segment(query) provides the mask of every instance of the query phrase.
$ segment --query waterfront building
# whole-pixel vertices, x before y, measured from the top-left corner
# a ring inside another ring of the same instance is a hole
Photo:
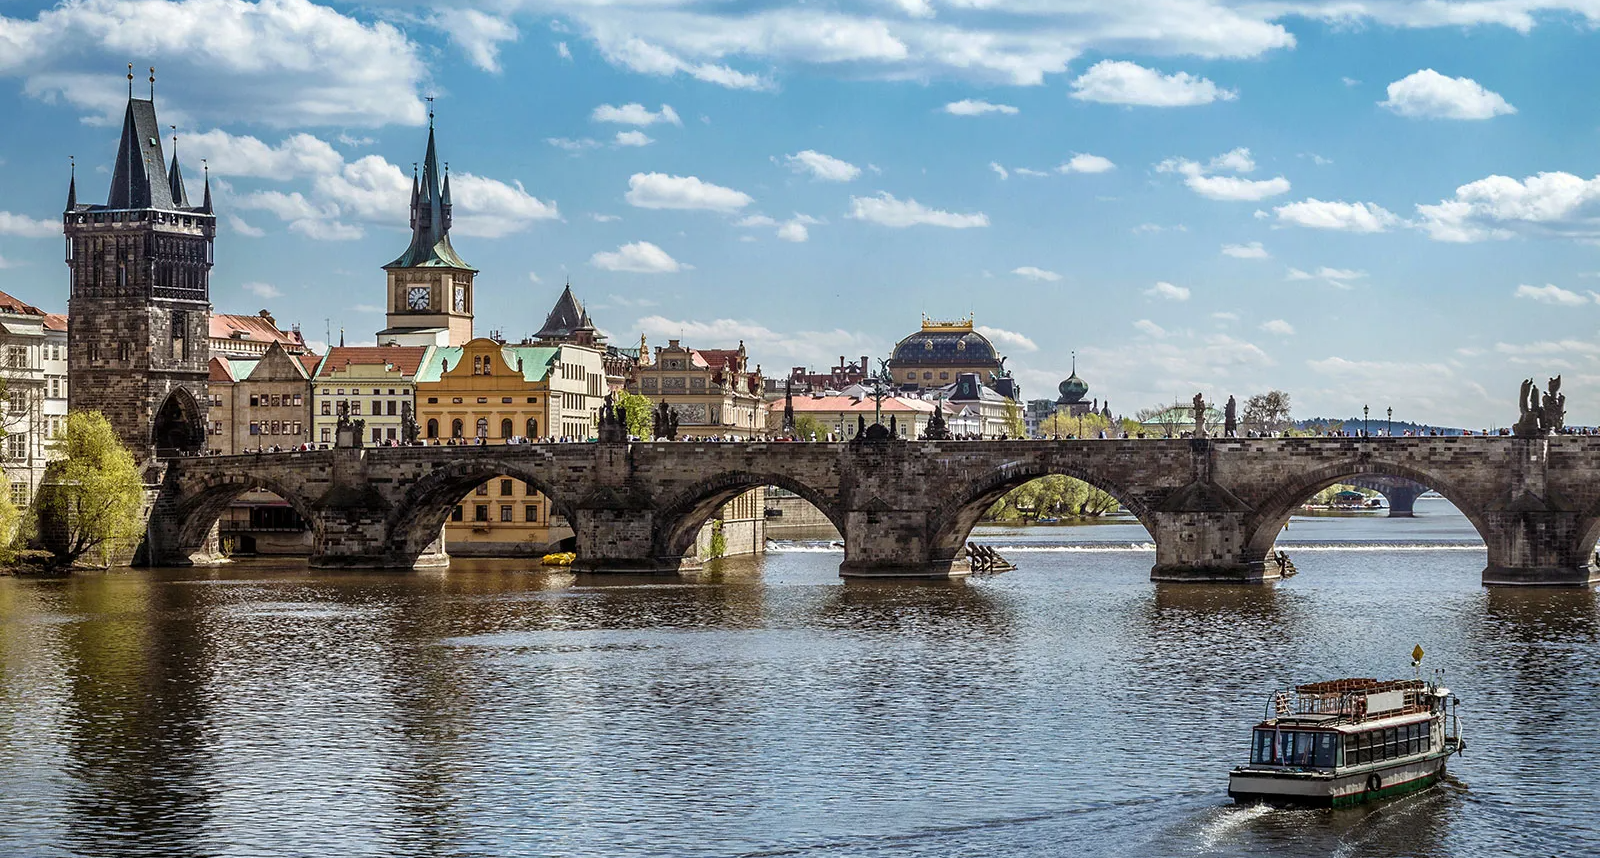
[[[63,314],[46,313],[43,320],[44,338],[42,364],[44,375],[44,391],[43,419],[38,430],[44,433],[43,440],[49,445],[47,455],[53,458],[54,442],[64,429],[68,410],[68,317]]]
[[[247,358],[261,358],[275,342],[292,355],[304,354],[310,351],[297,325],[287,331],[279,329],[270,311],[264,309],[255,315],[213,314],[209,321],[209,348],[212,356]]]
[[[153,100],[133,98],[130,92],[106,204],[79,204],[73,172],[63,219],[69,280],[68,359],[72,381],[68,391],[71,410],[100,410],[138,462],[156,456],[200,452],[206,443],[209,360],[209,281],[216,225],[208,180],[200,206],[190,205],[176,151],[168,168]]]
[[[208,386],[210,423],[207,448],[213,454],[228,455],[277,449],[287,450],[313,441],[311,380],[320,362],[320,357],[309,353],[291,354],[281,343],[274,341],[259,358],[237,358],[214,356],[211,360]]]
[[[403,441],[406,415],[415,413],[414,390],[416,374],[434,347],[390,345],[359,347],[333,347],[318,365],[313,378],[312,401],[312,441],[319,446],[335,444],[338,418],[341,413],[364,421],[363,443],[373,445]]]
[[[65,355],[59,332],[53,332],[46,326],[51,314],[0,291],[0,398],[0,427],[5,431],[0,466],[4,471],[10,500],[19,507],[26,507],[33,498],[54,451],[53,434],[65,412],[59,408],[65,395]]]
[[[785,380],[795,393],[812,393],[828,390],[841,390],[850,386],[865,383],[871,373],[870,359],[864,355],[856,362],[849,362],[841,355],[838,363],[826,373],[812,372],[806,367],[792,367],[787,379],[765,379],[765,398],[769,401],[783,396],[786,388]]]
[[[962,373],[971,373],[982,379],[1003,378],[1003,359],[985,336],[975,330],[973,320],[968,318],[951,321],[933,321],[924,316],[920,330],[902,339],[893,349],[888,367],[897,387],[902,390],[915,391],[950,387]]]
[[[978,418],[978,432],[962,434],[975,434],[985,438],[1018,437],[1013,422],[1020,415],[1021,407],[1017,402],[982,383],[977,373],[960,373],[947,393],[946,400],[952,405],[970,409]]]
[[[449,234],[452,223],[452,208],[448,166],[441,172],[436,150],[433,120],[430,112],[428,140],[420,178],[414,173],[410,209],[411,241],[404,253],[386,266],[387,327],[377,334],[378,345],[425,346],[460,346],[473,339],[475,269],[462,260],[451,245]]]
[[[880,415],[878,404],[857,387],[853,396],[849,391],[807,396],[794,396],[792,402],[795,417],[810,416],[837,440],[847,441],[855,438],[863,420],[870,427]],[[936,401],[909,396],[889,396],[881,401],[881,421],[886,427],[894,417],[896,437],[913,441],[922,435],[939,405]],[[768,426],[774,432],[781,428],[783,416],[781,406],[769,410]],[[953,411],[947,406],[946,415]]]
[[[425,443],[507,444],[554,437],[575,441],[592,438],[607,390],[602,350],[590,346],[534,343],[506,344],[490,338],[477,338],[460,347],[433,348],[416,376],[417,417]],[[453,509],[445,526],[446,552],[462,556],[531,556],[554,550],[573,535],[569,524],[534,487],[503,474],[485,481]]]
[[[734,349],[693,349],[682,346],[680,340],[670,339],[666,347],[657,347],[650,363],[637,366],[627,390],[648,398],[653,405],[664,402],[678,414],[680,435],[692,438],[717,437],[743,440],[765,435],[768,430],[767,406],[762,397],[762,379],[759,369],[751,370],[743,341]]]
[[[1055,414],[1058,406],[1055,400],[1047,399],[1035,399],[1027,401],[1024,413],[1025,424],[1029,436],[1037,438],[1042,436],[1042,424]]]

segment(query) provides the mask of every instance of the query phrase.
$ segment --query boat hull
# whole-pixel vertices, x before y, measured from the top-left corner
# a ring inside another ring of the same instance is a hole
[[[1247,767],[1242,767],[1230,773],[1229,796],[1241,803],[1263,803],[1300,806],[1345,807],[1394,797],[1421,790],[1438,782],[1444,774],[1448,753],[1442,753],[1339,773],[1285,771]]]

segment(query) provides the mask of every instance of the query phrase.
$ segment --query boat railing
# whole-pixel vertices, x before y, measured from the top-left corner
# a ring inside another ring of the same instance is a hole
[[[1399,693],[1399,706],[1392,705],[1372,714],[1386,716],[1426,711],[1431,707],[1427,684],[1420,680],[1343,679],[1302,685],[1276,691],[1267,708],[1268,719],[1302,715],[1332,715],[1359,721],[1368,716],[1370,703],[1381,695]]]

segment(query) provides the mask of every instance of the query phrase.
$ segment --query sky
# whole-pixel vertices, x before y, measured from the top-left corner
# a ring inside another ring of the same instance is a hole
[[[71,155],[77,158],[80,201],[103,202],[127,93],[126,62],[136,64],[140,94],[154,65],[158,114],[174,131],[192,196],[209,164],[220,219],[211,294],[216,312],[271,312],[315,341],[370,342],[383,325],[383,266],[405,250],[410,169],[424,155],[430,96],[455,195],[454,247],[477,269],[477,330],[517,339],[536,331],[567,280],[614,342],[730,348],[741,338],[768,375],[888,352],[921,321],[971,316],[1006,356],[1027,398],[1050,397],[1072,367],[1120,414],[1176,400],[1287,390],[1299,417],[1384,413],[1420,423],[1480,427],[1514,423],[1520,379],[1563,374],[1570,423],[1600,424],[1600,0],[845,0],[793,4],[664,0],[317,3],[301,0],[82,0],[52,5],[6,0],[0,17],[0,289],[55,312],[67,308],[60,225]]]

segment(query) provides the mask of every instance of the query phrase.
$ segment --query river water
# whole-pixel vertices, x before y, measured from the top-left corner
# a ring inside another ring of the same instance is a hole
[[[1137,524],[982,529],[974,536],[1019,563],[1017,572],[947,583],[843,583],[827,542],[790,541],[760,560],[727,561],[692,580],[584,580],[500,560],[414,574],[316,573],[294,563],[250,561],[219,569],[131,571],[51,581],[0,579],[0,856],[1100,856],[1513,856],[1600,853],[1591,813],[1600,772],[1600,737],[1582,716],[1600,709],[1597,599],[1591,591],[1483,589],[1484,552],[1470,526],[1442,500],[1421,500],[1418,518],[1296,518],[1282,540],[1301,574],[1270,587],[1155,585],[1147,578],[1154,554]],[[1331,812],[1234,807],[1225,796],[1227,770],[1246,759],[1249,730],[1277,686],[1338,676],[1409,676],[1408,652],[1419,642],[1459,695],[1469,747],[1440,787],[1373,807]]]

